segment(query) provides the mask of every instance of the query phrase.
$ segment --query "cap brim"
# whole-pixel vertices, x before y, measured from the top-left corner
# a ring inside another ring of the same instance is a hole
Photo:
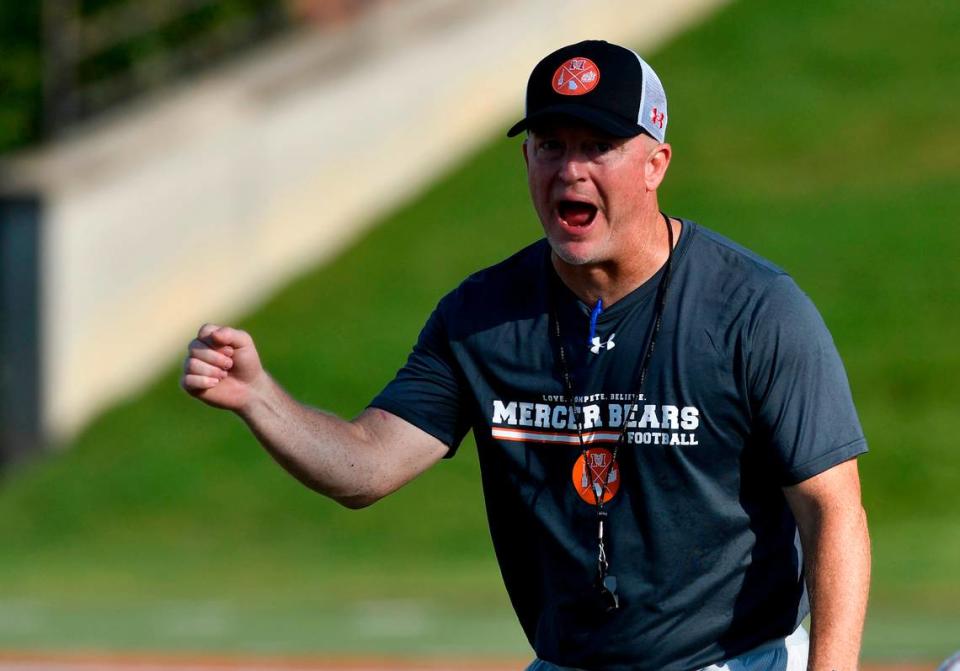
[[[645,131],[640,125],[610,112],[578,104],[567,103],[553,106],[542,109],[533,114],[529,115],[512,126],[507,133],[507,137],[513,137],[542,123],[556,119],[573,119],[584,122],[616,137],[634,137]]]

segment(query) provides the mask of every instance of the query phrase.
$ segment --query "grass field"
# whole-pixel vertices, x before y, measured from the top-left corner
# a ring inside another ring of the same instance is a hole
[[[53,654],[17,653],[6,655],[0,652],[0,671],[448,671],[453,668],[462,671],[514,671],[525,668],[526,660],[517,657],[496,659],[464,660],[459,658],[409,659],[388,658],[372,656],[364,658],[328,658],[320,659],[300,656],[268,657],[256,655],[239,657],[183,654],[147,655],[111,654],[107,655],[75,654]],[[930,671],[932,667],[916,663],[879,662],[861,665],[861,671]]]
[[[960,6],[956,2],[772,3],[753,0],[737,3],[651,57],[670,94],[670,138],[676,154],[661,201],[665,209],[723,232],[786,267],[819,305],[843,355],[872,452],[860,461],[875,553],[874,584],[865,647],[868,658],[939,659],[960,645],[960,513],[957,508],[960,356],[957,350],[960,232],[953,221],[960,206],[960,46]],[[152,388],[100,417],[65,452],[7,475],[0,492],[0,647],[23,649],[169,649],[231,652],[522,655],[527,651],[499,581],[483,514],[473,442],[412,485],[368,510],[349,512],[304,490],[272,464],[237,420],[189,400],[177,387],[174,361]],[[240,324],[255,335],[268,368],[300,399],[348,416],[357,413],[399,366],[435,301],[470,271],[500,259],[540,233],[527,198],[517,142],[496,139],[454,173],[404,207],[333,263],[304,276]]]

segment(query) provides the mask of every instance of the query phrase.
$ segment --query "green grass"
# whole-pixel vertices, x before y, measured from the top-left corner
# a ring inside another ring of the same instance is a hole
[[[865,642],[867,656],[939,658],[957,646],[960,627],[960,514],[955,501],[960,468],[954,447],[960,428],[960,355],[957,351],[960,232],[952,220],[960,207],[960,128],[956,123],[960,70],[960,6],[953,2],[769,3],[752,0],[736,4],[651,57],[670,93],[670,138],[676,153],[662,197],[663,208],[721,231],[789,269],[820,307],[842,352],[872,452],[861,460],[865,503],[871,518],[875,557],[872,603]],[[264,455],[237,420],[191,401],[177,389],[172,368],[153,388],[101,417],[63,453],[7,477],[0,492],[0,645],[27,647],[101,647],[248,650],[520,653],[526,650],[499,581],[485,524],[473,443],[388,500],[364,511],[348,512],[298,486]],[[434,302],[468,272],[498,260],[538,236],[516,142],[498,139],[330,264],[300,279],[240,325],[255,333],[268,368],[300,399],[349,416],[358,412],[400,365]]]

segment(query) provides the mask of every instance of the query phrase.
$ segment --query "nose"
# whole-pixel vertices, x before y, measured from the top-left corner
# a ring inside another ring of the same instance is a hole
[[[559,178],[565,183],[572,184],[581,181],[585,178],[585,168],[584,164],[585,158],[579,152],[573,151],[569,151],[562,158],[558,174]]]

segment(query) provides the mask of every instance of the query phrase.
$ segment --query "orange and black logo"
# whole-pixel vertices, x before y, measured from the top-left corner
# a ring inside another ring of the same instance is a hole
[[[552,83],[553,89],[557,94],[574,96],[586,94],[596,87],[600,79],[600,71],[596,64],[588,58],[579,57],[569,59],[556,70]]]
[[[620,474],[619,467],[611,452],[604,448],[590,448],[576,460],[573,469],[572,476],[573,484],[579,496],[586,502],[594,506],[599,499],[602,503],[607,503],[616,496],[620,486]]]

